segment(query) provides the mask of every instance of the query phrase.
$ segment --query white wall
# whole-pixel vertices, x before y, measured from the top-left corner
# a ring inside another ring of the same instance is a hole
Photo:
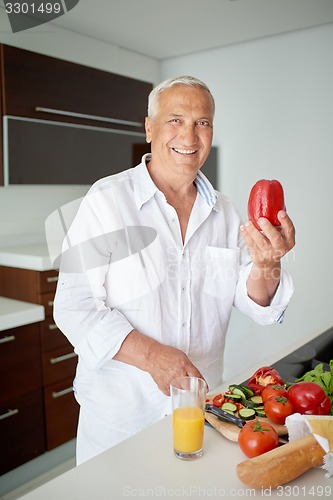
[[[332,256],[333,237],[332,230],[333,201],[333,61],[332,57],[333,37],[333,23],[322,26],[163,61],[161,68],[161,77],[166,78],[180,74],[192,74],[201,78],[209,85],[216,99],[217,110],[215,122],[214,141],[219,148],[220,189],[234,201],[242,216],[246,218],[246,207],[249,190],[255,181],[261,178],[278,179],[284,184],[287,208],[297,228],[297,245],[294,251],[286,260],[285,265],[294,277],[295,292],[283,325],[260,327],[236,311],[233,315],[228,334],[224,376],[228,378],[243,369],[261,361],[266,355],[279,352],[284,345],[291,345],[298,338],[323,331],[333,325],[333,306],[331,285],[333,281]]]
[[[49,23],[30,30],[20,32],[13,34],[7,17],[3,9],[0,9],[0,43],[6,44],[17,47],[104,70],[145,81],[156,83],[159,79],[159,64],[157,60],[84,36],[53,26]],[[89,186],[11,186],[6,188],[0,187],[0,246],[23,241],[34,241],[43,239],[45,218],[54,210],[63,204],[84,195]]]

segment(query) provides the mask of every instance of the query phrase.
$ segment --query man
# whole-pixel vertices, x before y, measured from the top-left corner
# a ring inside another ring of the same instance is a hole
[[[216,191],[200,171],[210,151],[213,133],[214,100],[206,84],[192,77],[180,77],[164,82],[154,89],[149,97],[148,114],[145,125],[147,142],[151,142],[151,155],[145,155],[140,165],[125,172],[99,180],[84,199],[64,243],[61,269],[54,308],[55,321],[72,343],[79,358],[75,387],[76,398],[81,405],[77,441],[77,464],[88,459],[170,413],[169,385],[174,378],[184,375],[203,377],[211,389],[221,384],[225,337],[233,305],[261,324],[280,322],[293,291],[291,279],[281,268],[280,260],[294,245],[294,226],[285,211],[278,213],[282,228],[274,228],[266,218],[259,221],[262,231],[258,231],[249,220],[242,226],[239,217],[229,200]]]

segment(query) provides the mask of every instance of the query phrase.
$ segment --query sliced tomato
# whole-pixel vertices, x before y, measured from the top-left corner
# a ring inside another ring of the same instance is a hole
[[[217,407],[221,407],[225,400],[224,396],[221,394],[217,394],[213,399],[213,400],[212,404]]]

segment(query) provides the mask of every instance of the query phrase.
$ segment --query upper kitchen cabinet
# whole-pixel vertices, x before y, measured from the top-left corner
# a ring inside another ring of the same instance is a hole
[[[152,84],[5,45],[0,45],[1,70],[1,115],[3,162],[1,170],[4,184],[90,184],[98,178],[132,167],[138,145],[145,144],[144,121],[147,111],[147,97],[152,88]]]

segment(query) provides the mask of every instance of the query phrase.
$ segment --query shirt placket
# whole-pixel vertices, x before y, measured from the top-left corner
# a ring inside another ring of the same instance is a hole
[[[187,354],[188,354],[190,347],[191,310],[191,302],[190,298],[191,294],[190,269],[190,252],[187,243],[184,247],[182,240],[180,226],[176,210],[171,206],[167,205],[167,209],[170,214],[169,223],[173,236],[175,242],[178,249],[179,261],[177,282],[179,293],[178,324],[178,345],[181,350]]]
[[[190,260],[190,252],[188,246],[181,249],[179,270],[180,274],[179,278],[180,290],[180,298],[179,321],[179,332],[181,348],[188,355],[190,348],[190,340],[191,318],[191,283]]]

